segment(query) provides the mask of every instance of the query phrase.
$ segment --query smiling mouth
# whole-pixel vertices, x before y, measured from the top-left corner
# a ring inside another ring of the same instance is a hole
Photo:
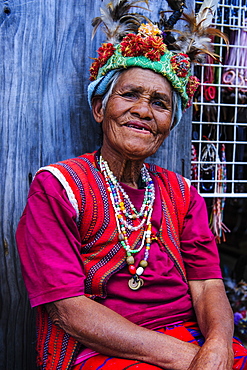
[[[126,124],[123,126],[130,128],[136,129],[137,130],[146,132],[151,133],[151,132],[150,128],[144,126],[140,124],[128,123],[130,124]]]

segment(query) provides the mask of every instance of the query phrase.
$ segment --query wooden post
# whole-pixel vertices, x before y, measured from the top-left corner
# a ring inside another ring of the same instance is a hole
[[[20,217],[24,208],[31,179],[39,167],[63,159],[76,156],[97,148],[98,127],[93,121],[87,102],[87,89],[89,74],[89,66],[103,37],[100,31],[92,43],[91,38],[91,19],[99,14],[100,0],[71,0],[67,1],[53,0],[24,1],[20,0],[0,0],[0,96],[1,142],[0,159],[1,167],[0,190],[0,272],[1,276],[0,293],[0,370],[35,370],[35,343],[34,314],[30,307],[22,278],[15,242],[15,231]],[[190,118],[188,122],[174,133],[155,159],[156,163],[181,172],[187,166],[184,172],[188,174],[190,137],[189,132]],[[162,8],[167,9],[167,1],[151,0],[152,17]],[[179,151],[174,150],[178,141]],[[180,147],[183,139],[184,146]]]

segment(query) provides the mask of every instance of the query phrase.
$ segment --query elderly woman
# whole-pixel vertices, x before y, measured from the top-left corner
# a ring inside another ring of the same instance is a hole
[[[191,96],[190,89],[195,80],[191,75],[187,56],[173,53],[165,49],[163,42],[156,29],[150,37],[144,25],[136,34],[127,35],[117,47],[112,48],[109,43],[102,47],[111,52],[99,55],[91,70],[94,80],[89,87],[89,99],[95,120],[102,125],[103,137],[102,147],[96,152],[48,166],[39,170],[31,186],[27,204],[17,230],[17,240],[24,278],[32,306],[37,308],[37,337],[38,365],[40,369],[133,369],[214,370],[247,369],[247,351],[238,341],[232,340],[233,330],[232,313],[224,290],[214,238],[209,229],[204,201],[182,176],[153,165],[144,164],[145,159],[156,152],[180,117]],[[150,55],[125,55],[124,48],[140,41],[140,36],[145,41],[160,41],[159,56],[153,59],[154,48]]]

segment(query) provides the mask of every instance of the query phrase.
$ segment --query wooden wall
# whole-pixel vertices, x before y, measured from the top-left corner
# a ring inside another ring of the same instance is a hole
[[[35,345],[34,314],[29,305],[21,274],[19,261],[14,238],[16,227],[25,204],[30,181],[39,167],[60,160],[78,155],[96,149],[98,145],[97,139],[98,129],[89,111],[86,94],[89,74],[90,57],[96,56],[96,52],[103,35],[99,33],[91,43],[91,19],[98,14],[100,0],[12,0],[6,1],[0,0],[0,157],[1,170],[0,185],[0,370],[35,370]],[[152,161],[189,176],[190,140],[190,113],[166,142]],[[167,9],[167,2],[163,0],[151,1],[152,16],[154,20],[161,8]]]

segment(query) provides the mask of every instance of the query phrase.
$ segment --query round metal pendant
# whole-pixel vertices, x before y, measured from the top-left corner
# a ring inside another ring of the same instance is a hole
[[[144,282],[143,279],[134,277],[133,277],[129,280],[128,285],[131,290],[138,290],[142,285],[143,287]]]

